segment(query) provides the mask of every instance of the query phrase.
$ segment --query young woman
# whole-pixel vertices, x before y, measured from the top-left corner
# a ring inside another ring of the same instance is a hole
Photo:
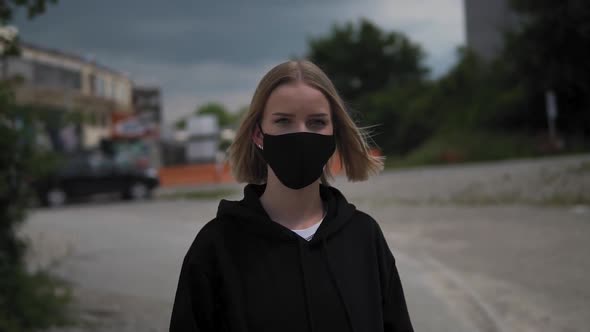
[[[349,117],[331,81],[317,66],[307,61],[288,61],[273,68],[262,78],[229,152],[230,161],[235,178],[245,183],[243,200],[237,201],[221,200],[216,217],[200,230],[184,258],[171,317],[170,331],[274,331],[371,332],[382,331],[413,332],[394,258],[376,221],[347,201],[340,191],[329,185],[330,163],[337,152],[349,181],[361,181],[382,169],[382,160],[371,155],[364,134]]]

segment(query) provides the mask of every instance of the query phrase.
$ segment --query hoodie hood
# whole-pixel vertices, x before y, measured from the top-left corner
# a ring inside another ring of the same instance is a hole
[[[291,240],[299,238],[299,236],[284,226],[272,220],[267,214],[260,201],[260,197],[264,192],[266,188],[266,184],[247,184],[244,188],[244,196],[242,200],[237,201],[221,200],[218,208],[217,215],[217,219],[230,219],[235,222],[245,223],[246,229],[261,236],[270,237],[274,239]],[[320,184],[319,187],[321,199],[326,203],[327,209],[326,215],[310,242],[312,245],[328,238],[344,227],[352,218],[356,210],[355,206],[347,201],[341,192],[337,189],[328,185]]]

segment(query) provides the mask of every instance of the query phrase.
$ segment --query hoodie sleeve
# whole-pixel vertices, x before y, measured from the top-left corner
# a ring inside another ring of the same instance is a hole
[[[187,255],[183,262],[179,279],[172,311],[169,332],[199,332],[214,331],[214,299],[212,286],[210,280],[205,273],[197,269],[195,265],[190,262]]]
[[[410,320],[400,279],[396,266],[394,261],[392,265],[387,289],[384,295],[384,306],[383,310],[384,314],[384,332],[413,332],[413,327]]]
[[[385,284],[383,288],[383,300],[384,332],[414,332],[408,311],[401,282],[397,268],[395,259],[378,224],[377,223],[380,260],[383,270]]]

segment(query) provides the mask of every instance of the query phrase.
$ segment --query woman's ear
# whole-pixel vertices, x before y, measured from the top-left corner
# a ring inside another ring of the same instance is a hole
[[[255,145],[259,147],[259,148],[263,148],[263,138],[262,134],[259,129],[258,126],[255,126],[253,132],[252,139]]]

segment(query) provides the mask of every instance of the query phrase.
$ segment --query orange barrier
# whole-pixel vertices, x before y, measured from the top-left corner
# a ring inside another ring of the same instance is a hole
[[[159,173],[160,185],[164,187],[169,186],[192,185],[201,184],[224,183],[233,182],[234,180],[230,171],[229,165],[226,163],[220,167],[214,163],[208,164],[195,164],[187,165],[171,166],[160,168]]]
[[[164,167],[160,168],[159,173],[160,185],[164,187],[188,185],[210,184],[217,183],[228,183],[236,181],[233,177],[228,162],[220,166],[214,163],[210,163],[208,164],[194,164]],[[331,167],[333,175],[339,174],[342,170],[340,166],[339,155],[336,155]],[[370,151],[372,155],[380,155],[379,151],[374,149]]]

